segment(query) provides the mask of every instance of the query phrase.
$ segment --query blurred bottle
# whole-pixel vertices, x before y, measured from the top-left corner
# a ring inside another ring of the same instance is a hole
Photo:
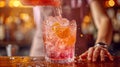
[[[15,19],[14,16],[8,16],[5,20],[5,41],[14,41],[14,31],[16,28],[16,26],[14,20]]]
[[[2,20],[0,20],[0,39],[1,41],[4,40],[5,36],[5,30],[4,25]]]
[[[19,48],[18,45],[9,44],[6,46],[7,56],[16,56],[18,52]]]
[[[10,33],[10,29],[9,26],[5,25],[5,41],[10,41],[11,39]]]
[[[21,27],[22,23],[24,23],[22,19],[20,17],[16,17],[16,22],[15,20],[16,24],[16,30],[14,32],[14,37],[17,42],[20,42],[24,40],[24,35],[22,31],[21,30],[22,25]]]

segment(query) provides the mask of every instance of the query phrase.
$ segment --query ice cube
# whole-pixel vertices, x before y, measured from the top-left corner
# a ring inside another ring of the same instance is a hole
[[[62,26],[68,26],[69,24],[69,20],[68,20],[65,18],[63,18],[60,22]]]

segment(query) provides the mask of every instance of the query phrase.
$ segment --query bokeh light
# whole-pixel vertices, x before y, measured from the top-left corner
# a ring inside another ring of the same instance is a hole
[[[115,1],[113,0],[108,0],[110,1],[106,1],[105,4],[106,7],[111,7],[115,6]]]
[[[6,4],[5,1],[0,1],[0,7],[5,7]]]

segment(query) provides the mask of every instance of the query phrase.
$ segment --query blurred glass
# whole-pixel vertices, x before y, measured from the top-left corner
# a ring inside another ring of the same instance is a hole
[[[45,21],[44,23],[43,21],[43,31],[44,43],[45,47],[46,55],[45,57],[47,61],[51,62],[62,63],[66,63],[73,62],[74,60],[75,49],[76,35],[76,27],[77,29],[76,24],[76,22],[74,21],[70,21],[65,18],[59,17],[61,16],[57,16],[53,17],[55,16],[52,16],[48,17]]]
[[[16,45],[9,44],[6,46],[7,56],[16,56],[18,52],[19,47]]]

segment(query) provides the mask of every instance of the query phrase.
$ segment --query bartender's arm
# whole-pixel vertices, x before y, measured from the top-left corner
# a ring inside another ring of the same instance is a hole
[[[87,0],[89,1],[89,5],[92,13],[92,16],[98,31],[97,34],[97,38],[95,44],[95,46],[91,47],[85,52],[79,56],[81,60],[87,59],[87,60],[95,62],[95,60],[96,62],[99,57],[101,61],[105,61],[105,58],[109,58],[110,60],[114,60],[113,59],[112,55],[108,52],[107,47],[108,46],[110,45],[112,37],[112,30],[113,30],[111,21],[105,12],[102,6],[100,1],[102,0]]]

